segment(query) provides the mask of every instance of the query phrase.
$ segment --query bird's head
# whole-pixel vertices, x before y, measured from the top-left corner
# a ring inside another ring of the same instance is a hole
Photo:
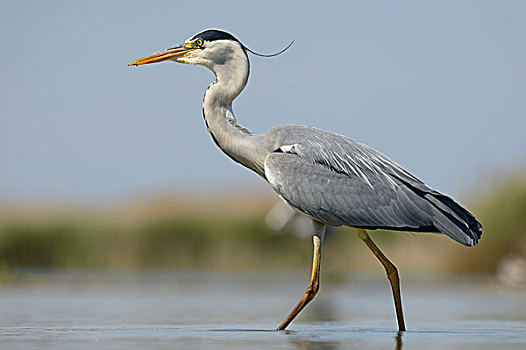
[[[181,63],[203,65],[211,69],[217,64],[221,64],[231,56],[233,52],[244,53],[244,46],[235,37],[228,33],[220,30],[211,29],[196,34],[189,38],[182,44],[171,47],[139,59],[127,65],[129,66],[136,65],[134,66],[170,60]]]
[[[258,54],[249,49],[231,34],[217,29],[210,29],[198,33],[190,37],[182,44],[171,47],[139,59],[128,64],[128,66],[135,66],[171,60],[172,61],[189,64],[197,64],[205,66],[212,70],[217,65],[222,65],[237,56],[243,55],[245,58],[247,51],[260,56],[269,57],[277,55],[283,52],[290,47],[292,43],[283,50],[275,54],[267,55]]]

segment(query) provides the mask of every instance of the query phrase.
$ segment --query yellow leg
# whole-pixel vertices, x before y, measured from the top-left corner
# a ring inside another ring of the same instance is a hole
[[[355,229],[360,239],[365,243],[378,259],[382,264],[386,270],[387,276],[390,282],[393,294],[397,318],[399,331],[406,331],[405,325],[402,306],[401,295],[399,281],[399,277],[397,269],[380,250],[376,245],[371,239],[366,231],[362,229]]]
[[[282,323],[278,326],[277,330],[285,330],[286,328],[306,305],[315,297],[319,289],[320,264],[321,256],[321,249],[326,229],[326,225],[313,220],[312,222],[313,230],[313,245],[314,243],[313,262],[311,279],[303,297]]]

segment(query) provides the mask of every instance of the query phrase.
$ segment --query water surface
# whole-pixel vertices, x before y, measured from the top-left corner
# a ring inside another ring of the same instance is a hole
[[[289,272],[205,272],[201,271],[153,272],[76,272],[22,271],[13,282],[0,285],[0,347],[21,349],[44,348],[209,349],[494,349],[498,347],[509,349],[526,349],[526,290],[502,286],[490,277],[434,276],[424,279],[420,276],[403,276],[402,294],[408,331],[400,335],[397,331],[393,305],[387,281],[382,275],[358,275],[328,276],[322,283],[321,292],[286,332],[273,331],[303,294],[309,274]]]

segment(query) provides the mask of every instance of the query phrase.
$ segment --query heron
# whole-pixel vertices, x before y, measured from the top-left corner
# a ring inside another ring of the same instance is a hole
[[[292,44],[276,54],[264,55],[251,50],[230,33],[217,29],[208,29],[191,36],[182,43],[146,56],[128,64],[134,66],[166,61],[205,66],[215,74],[215,81],[208,86],[204,96],[202,111],[206,126],[214,142],[228,157],[253,171],[268,182],[282,200],[311,219],[313,246],[312,270],[309,282],[303,296],[276,330],[284,330],[318,293],[320,284],[320,268],[322,247],[327,226],[347,226],[353,229],[384,267],[392,292],[399,331],[406,331],[403,311],[398,270],[373,241],[367,231],[381,229],[385,230],[442,233],[464,246],[475,246],[482,236],[482,226],[472,214],[450,197],[431,188],[418,178],[383,154],[360,142],[342,135],[312,127],[297,125],[278,126],[260,134],[254,134],[239,123],[234,114],[232,103],[247,85],[250,69],[248,53],[268,57],[275,56],[287,50]]]

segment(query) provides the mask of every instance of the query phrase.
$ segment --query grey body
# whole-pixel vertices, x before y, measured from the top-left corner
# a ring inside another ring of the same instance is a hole
[[[363,144],[345,136],[310,127],[293,125],[274,128],[261,135],[246,134],[250,141],[245,146],[249,157],[238,157],[227,152],[233,159],[249,167],[267,180],[284,201],[296,209],[312,218],[325,224],[338,226],[342,225],[367,229],[375,229],[406,230],[418,232],[442,232],[460,243],[470,246],[477,243],[479,228],[478,224],[473,216],[450,198],[430,188],[417,178],[381,153]]]

